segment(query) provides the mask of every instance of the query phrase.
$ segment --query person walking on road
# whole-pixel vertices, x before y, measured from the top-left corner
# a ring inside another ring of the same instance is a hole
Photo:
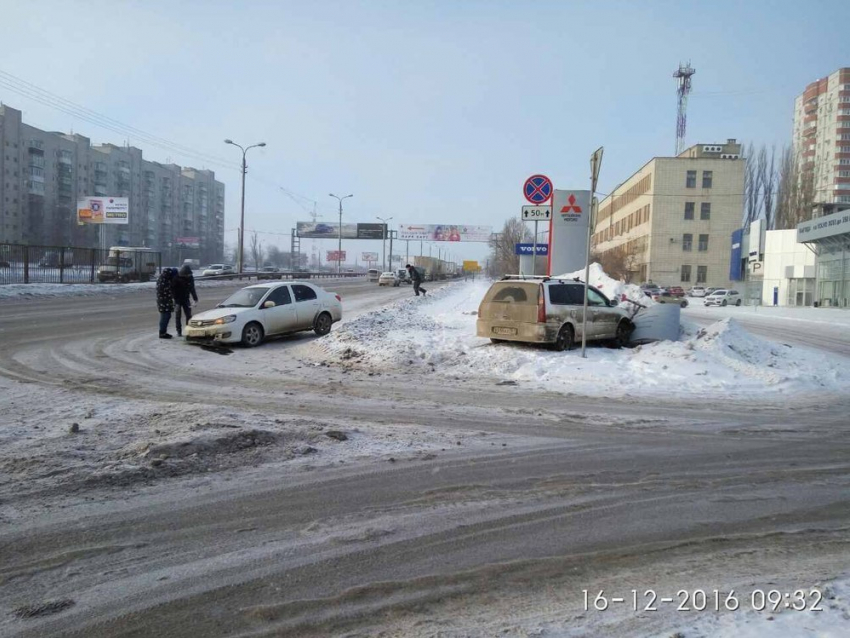
[[[424,297],[427,293],[426,289],[421,288],[422,277],[418,270],[413,266],[407,263],[406,267],[411,279],[413,285],[413,289],[417,297],[420,293],[420,290]]]
[[[173,279],[172,287],[174,301],[176,305],[175,322],[177,337],[182,336],[182,329],[183,325],[182,314],[185,314],[185,323],[188,324],[192,316],[190,297],[197,303],[198,299],[196,291],[194,279],[190,265],[184,264],[181,268],[177,276]]]
[[[175,268],[166,268],[162,270],[156,284],[156,290],[157,308],[160,314],[159,327],[159,339],[171,339],[172,335],[167,332],[172,313],[174,309],[173,284],[177,271]]]

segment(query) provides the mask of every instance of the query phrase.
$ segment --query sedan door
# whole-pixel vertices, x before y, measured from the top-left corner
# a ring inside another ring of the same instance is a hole
[[[281,334],[297,330],[297,313],[288,285],[281,285],[272,290],[260,306],[260,316],[267,334]],[[276,306],[269,308],[263,308],[262,305],[268,301],[273,301]]]
[[[311,328],[317,315],[321,309],[321,302],[318,300],[316,291],[311,286],[304,284],[293,284],[292,287],[297,317],[297,325],[299,330],[305,330]]]

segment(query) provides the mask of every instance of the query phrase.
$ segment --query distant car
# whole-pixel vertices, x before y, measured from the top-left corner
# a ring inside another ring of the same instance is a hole
[[[684,308],[688,306],[688,302],[685,298],[675,295],[669,291],[655,294],[652,294],[652,299],[658,303],[670,303],[677,304]]]
[[[667,289],[667,291],[674,296],[679,297],[685,297],[685,292],[683,288],[678,286],[672,286]]]
[[[257,275],[257,280],[276,279],[281,279],[282,275],[280,269],[276,267],[272,266],[266,266],[261,268]]]
[[[389,286],[398,287],[400,283],[396,273],[390,271],[382,273],[379,277],[378,282],[378,286]]]
[[[477,324],[477,336],[489,338],[495,343],[505,341],[546,344],[556,351],[570,350],[581,336],[584,295],[584,285],[575,281],[541,278],[507,278],[492,284],[479,306]],[[588,287],[587,299],[588,305],[587,340],[604,340],[618,346],[626,346],[634,327],[627,313],[594,287]]]
[[[706,296],[711,294],[716,291],[721,289],[722,288],[714,287],[709,287],[705,289],[706,293]]]
[[[692,286],[688,291],[688,296],[695,297],[706,297],[706,288],[699,286]]]
[[[186,340],[198,342],[239,343],[247,347],[257,346],[270,336],[289,334],[301,331],[312,330],[321,337],[330,332],[332,324],[342,320],[342,305],[340,296],[304,281],[285,282],[257,284],[241,289],[213,309],[193,316],[185,330]]]
[[[650,283],[644,283],[646,284],[641,284],[640,288],[646,296],[651,297],[656,294],[661,290],[658,285]]]
[[[212,264],[206,269],[202,271],[202,276],[213,276],[231,274],[235,274],[235,269],[233,266],[225,264]]]
[[[742,302],[739,292],[735,290],[717,289],[715,291],[705,297],[705,306],[724,306],[731,305],[740,306]]]

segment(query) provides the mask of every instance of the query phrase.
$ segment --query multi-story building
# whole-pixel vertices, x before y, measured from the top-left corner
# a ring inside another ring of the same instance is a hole
[[[814,203],[827,203],[850,204],[850,68],[841,68],[830,75],[808,85],[803,93],[795,99],[793,141],[801,178],[804,183],[811,179]]]
[[[44,131],[23,123],[20,111],[0,104],[0,243],[16,243],[91,247],[113,245],[149,246],[163,252],[170,264],[184,257],[192,257],[208,262],[222,260],[224,251],[224,184],[215,180],[214,172],[146,161],[139,148],[106,144],[95,146],[85,136]],[[78,226],[76,219],[76,201],[83,196],[129,197],[130,212],[128,225]]]
[[[745,162],[741,157],[741,146],[732,138],[724,144],[698,144],[687,149],[677,157],[655,157],[600,202],[593,230],[592,247],[599,256],[614,250],[624,260],[633,281],[651,281],[663,285],[700,285],[725,286],[730,284],[730,236],[742,222]]]

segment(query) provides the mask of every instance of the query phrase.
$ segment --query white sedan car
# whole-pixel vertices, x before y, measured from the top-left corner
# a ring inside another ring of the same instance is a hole
[[[202,276],[214,276],[228,274],[234,274],[235,270],[232,266],[224,264],[213,264],[207,268],[202,271]]]
[[[379,286],[390,286],[397,287],[401,284],[395,272],[388,271],[381,274],[378,280]]]
[[[742,302],[739,292],[735,290],[717,289],[705,297],[705,306],[711,306],[715,305],[720,306],[726,306],[731,305],[740,306]]]
[[[282,283],[266,283],[249,286],[238,291],[214,309],[197,314],[190,320],[185,332],[188,341],[211,341],[219,343],[240,343],[247,347],[257,346],[268,336],[289,334],[301,331],[312,330],[320,337],[330,332],[332,324],[342,319],[342,306],[340,296],[306,282],[294,281]]]

